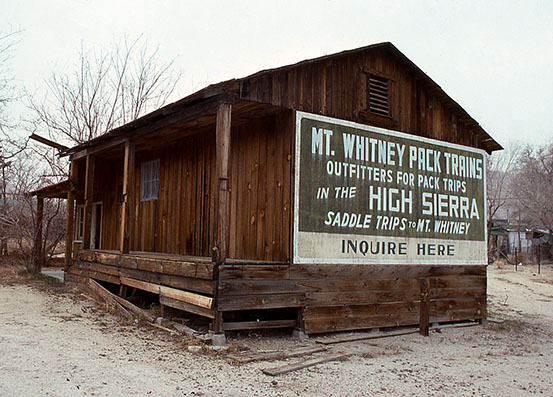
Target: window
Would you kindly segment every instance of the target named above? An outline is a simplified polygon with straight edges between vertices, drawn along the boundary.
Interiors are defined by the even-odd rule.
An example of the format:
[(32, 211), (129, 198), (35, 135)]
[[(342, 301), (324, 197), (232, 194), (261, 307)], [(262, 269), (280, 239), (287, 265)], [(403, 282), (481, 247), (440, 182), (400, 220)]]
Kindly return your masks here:
[(149, 162), (143, 163), (141, 167), (141, 193), (140, 200), (143, 201), (153, 200), (158, 198), (159, 184), (159, 176), (160, 160), (155, 160)]
[(78, 205), (76, 209), (75, 230), (75, 241), (79, 242), (82, 241), (83, 236), (84, 224), (84, 205)]
[(391, 116), (389, 102), (390, 82), (388, 79), (380, 77), (373, 75), (369, 75), (369, 82), (368, 86), (369, 96), (369, 110), (374, 113), (384, 116)]

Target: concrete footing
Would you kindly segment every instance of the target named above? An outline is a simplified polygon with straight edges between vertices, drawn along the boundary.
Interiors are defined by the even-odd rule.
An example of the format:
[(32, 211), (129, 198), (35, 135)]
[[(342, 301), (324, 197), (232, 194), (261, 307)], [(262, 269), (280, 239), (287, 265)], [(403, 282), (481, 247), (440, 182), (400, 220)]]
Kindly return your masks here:
[(224, 333), (219, 333), (221, 334), (212, 334), (211, 337), (211, 345), (214, 346), (227, 346), (226, 337)]
[(302, 330), (298, 329), (294, 329), (293, 333), (292, 334), (292, 338), (295, 339), (300, 340), (304, 340), (309, 339), (309, 336)]

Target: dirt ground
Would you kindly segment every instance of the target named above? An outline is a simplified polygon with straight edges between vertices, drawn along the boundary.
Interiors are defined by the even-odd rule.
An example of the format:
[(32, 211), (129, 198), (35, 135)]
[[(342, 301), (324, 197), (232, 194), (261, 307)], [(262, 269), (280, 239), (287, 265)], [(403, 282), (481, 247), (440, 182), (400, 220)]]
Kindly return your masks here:
[[(553, 266), (543, 266), (541, 275), (536, 274), (535, 266), (520, 266), (517, 273), (509, 265), (502, 269), (492, 265), (488, 269), (489, 316), (504, 321), (483, 326), (444, 329), (426, 338), (417, 334), (334, 345), (330, 351), (352, 354), (347, 358), (273, 377), (265, 374), (260, 370), (315, 357), (299, 357), (278, 361), (260, 361), (240, 365), (229, 358), (230, 354), (249, 354), (260, 351), (283, 350), (316, 345), (314, 337), (306, 341), (293, 340), (284, 333), (237, 335), (229, 335), (230, 352), (213, 352), (203, 348), (196, 352), (189, 351), (188, 346), (198, 343), (189, 338), (164, 332), (142, 324), (128, 323), (66, 287), (52, 286), (36, 281), (31, 282), (4, 268), (0, 274), (0, 395), (5, 396), (119, 396), (126, 395), (189, 396), (205, 395), (244, 396), (266, 395), (287, 396), (329, 396), (404, 395), (437, 396), (461, 395), (494, 396), (553, 395)], [(349, 334), (323, 336), (328, 340)]]

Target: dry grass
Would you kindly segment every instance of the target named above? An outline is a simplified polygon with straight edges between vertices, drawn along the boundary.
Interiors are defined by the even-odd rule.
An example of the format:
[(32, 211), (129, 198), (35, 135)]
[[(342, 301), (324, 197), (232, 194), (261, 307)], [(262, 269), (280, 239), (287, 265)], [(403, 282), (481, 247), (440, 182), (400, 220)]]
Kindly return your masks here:
[(503, 259), (499, 259), (494, 262), (494, 263), (498, 269), (503, 269), (506, 263)]

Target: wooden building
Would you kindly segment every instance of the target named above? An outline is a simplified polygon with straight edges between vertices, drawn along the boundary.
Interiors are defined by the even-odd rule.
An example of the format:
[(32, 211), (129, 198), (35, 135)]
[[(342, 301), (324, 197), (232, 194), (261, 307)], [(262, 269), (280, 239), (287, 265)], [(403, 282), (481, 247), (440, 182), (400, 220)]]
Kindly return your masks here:
[[(318, 115), (480, 149), (489, 153), (502, 148), (452, 98), (390, 43), (382, 43), (260, 72), (244, 78), (217, 83), (97, 138), (63, 152), (71, 160), (70, 180), (54, 189), (57, 196), (60, 186), (66, 187), (67, 209), (66, 280), (83, 282), (86, 278), (135, 288), (159, 295), (160, 304), (210, 318), (214, 333), (240, 329), (294, 327), (308, 334), (336, 331), (483, 319), (486, 315), (486, 262), (452, 264), (447, 257), (427, 263), (340, 261), (295, 261), (295, 212), (297, 208), (297, 111)], [(37, 193), (41, 198), (48, 197), (48, 187)]]

